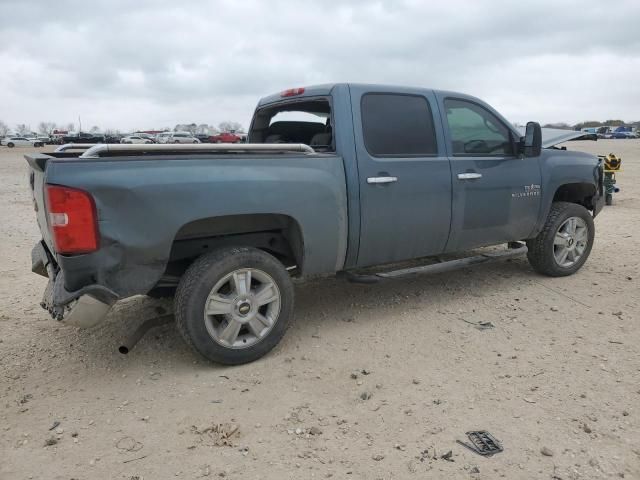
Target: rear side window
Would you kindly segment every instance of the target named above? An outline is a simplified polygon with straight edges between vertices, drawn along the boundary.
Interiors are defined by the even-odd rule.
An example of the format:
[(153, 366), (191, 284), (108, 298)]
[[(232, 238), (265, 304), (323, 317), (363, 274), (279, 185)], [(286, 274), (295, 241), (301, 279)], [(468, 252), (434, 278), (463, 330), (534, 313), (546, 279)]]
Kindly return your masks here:
[(424, 97), (415, 95), (385, 94), (372, 93), (363, 95), (361, 103), (361, 111), (364, 141), (367, 151), (374, 156), (403, 156), (436, 155), (437, 147), (432, 113), (428, 102)]

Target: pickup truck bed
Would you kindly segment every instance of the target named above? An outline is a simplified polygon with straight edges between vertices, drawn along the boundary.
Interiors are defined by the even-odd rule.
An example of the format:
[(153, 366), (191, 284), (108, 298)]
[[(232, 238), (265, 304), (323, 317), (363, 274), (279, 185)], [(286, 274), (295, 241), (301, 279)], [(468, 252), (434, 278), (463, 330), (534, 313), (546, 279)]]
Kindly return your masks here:
[[(266, 155), (261, 152), (251, 154), (205, 153), (186, 155), (111, 156), (99, 158), (30, 156), (31, 184), (38, 213), (37, 218), (47, 250), (64, 272), (64, 290), (73, 293), (88, 285), (99, 284), (102, 297), (108, 290), (116, 298), (123, 298), (151, 290), (161, 281), (170, 258), (180, 260), (180, 249), (192, 250), (189, 244), (198, 243), (202, 252), (207, 251), (207, 243), (197, 239), (224, 235), (230, 231), (239, 234), (255, 232), (256, 227), (263, 232), (295, 228), (290, 220), (295, 218), (298, 227), (305, 232), (306, 248), (315, 252), (304, 264), (305, 273), (310, 275), (339, 270), (344, 259), (347, 220), (345, 182), (341, 156), (312, 153), (286, 153)], [(57, 255), (47, 225), (44, 191), (44, 184), (59, 184), (91, 192), (99, 214), (100, 248), (95, 253), (80, 255)], [(210, 225), (205, 219), (226, 216), (226, 222)]]

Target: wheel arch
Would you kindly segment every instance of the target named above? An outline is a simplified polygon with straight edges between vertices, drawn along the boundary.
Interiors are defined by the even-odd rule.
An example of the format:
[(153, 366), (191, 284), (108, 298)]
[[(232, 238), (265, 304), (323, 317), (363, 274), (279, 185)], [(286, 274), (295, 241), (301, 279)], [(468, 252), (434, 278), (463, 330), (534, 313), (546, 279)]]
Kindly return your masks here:
[(561, 201), (579, 204), (590, 210), (595, 208), (594, 198), (597, 194), (597, 188), (593, 183), (585, 182), (574, 182), (560, 185), (556, 190), (551, 203)]
[(295, 265), (295, 273), (302, 273), (304, 266), (304, 239), (301, 226), (293, 217), (281, 214), (263, 214), (245, 214), (207, 217), (191, 221), (180, 227), (173, 240), (169, 260), (169, 266), (179, 264), (183, 266), (189, 263), (202, 254), (215, 249), (230, 246), (249, 246), (263, 250), (273, 255), (289, 268)]

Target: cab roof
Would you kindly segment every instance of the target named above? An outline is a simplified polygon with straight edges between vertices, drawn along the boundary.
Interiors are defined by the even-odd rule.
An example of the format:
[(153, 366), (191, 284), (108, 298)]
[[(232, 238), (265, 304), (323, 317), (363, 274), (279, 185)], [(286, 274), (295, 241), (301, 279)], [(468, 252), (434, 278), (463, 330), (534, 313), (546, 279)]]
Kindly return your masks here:
[(333, 89), (338, 86), (345, 85), (352, 87), (359, 87), (368, 90), (374, 91), (378, 90), (388, 92), (408, 93), (412, 92), (427, 91), (446, 96), (455, 96), (459, 98), (466, 98), (484, 103), (479, 99), (470, 95), (458, 92), (439, 90), (423, 87), (400, 85), (374, 84), (357, 83), (332, 83), (328, 84), (323, 84), (291, 88), (261, 98), (258, 104), (259, 107), (265, 105), (285, 100), (288, 98), (300, 98), (318, 96), (327, 96), (331, 94)]

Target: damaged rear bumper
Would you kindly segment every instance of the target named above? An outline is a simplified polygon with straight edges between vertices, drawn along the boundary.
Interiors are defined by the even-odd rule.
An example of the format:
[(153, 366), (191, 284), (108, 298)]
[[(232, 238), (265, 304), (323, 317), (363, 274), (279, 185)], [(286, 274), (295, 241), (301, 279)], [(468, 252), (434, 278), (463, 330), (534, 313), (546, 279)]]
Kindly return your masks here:
[(102, 321), (118, 298), (115, 293), (100, 285), (89, 285), (72, 292), (67, 291), (64, 285), (64, 272), (59, 267), (43, 242), (38, 242), (32, 250), (32, 271), (49, 278), (49, 281), (40, 304), (55, 319), (76, 327), (87, 328), (95, 325)]

